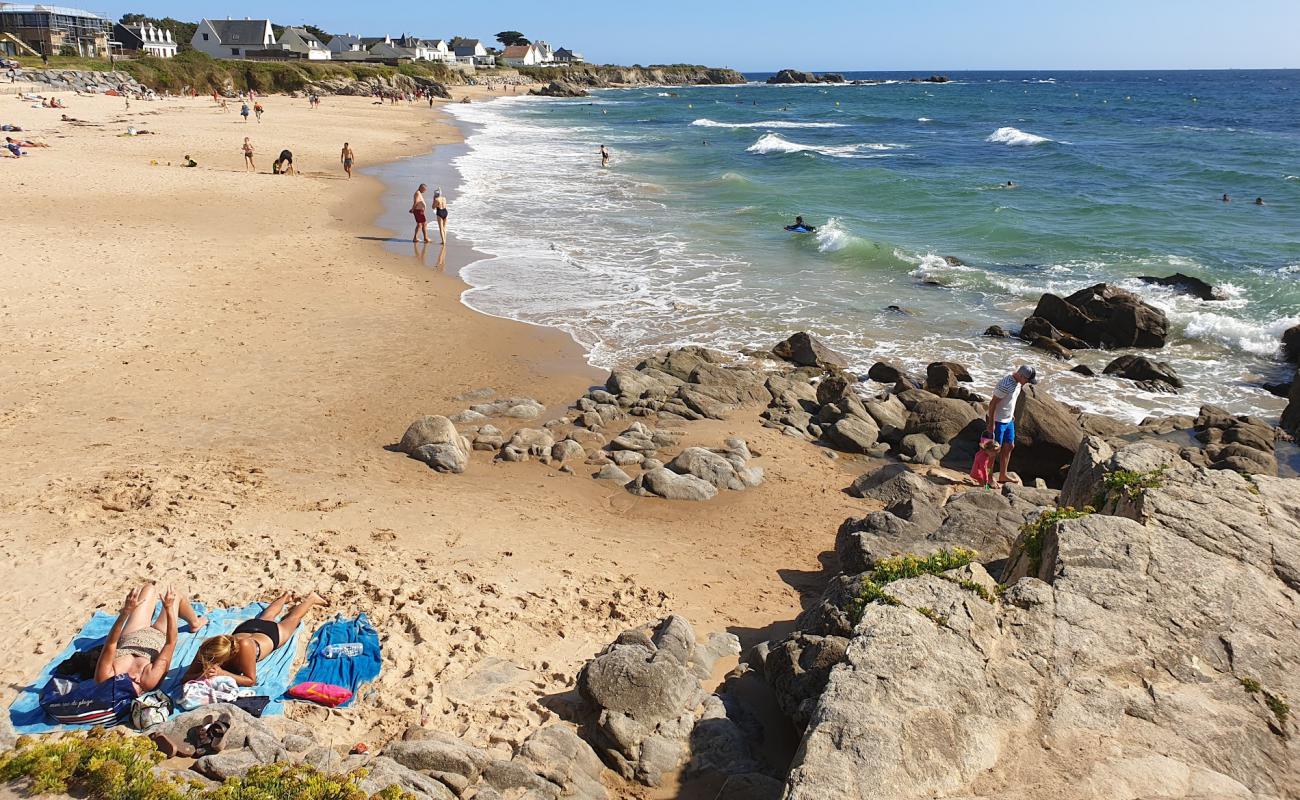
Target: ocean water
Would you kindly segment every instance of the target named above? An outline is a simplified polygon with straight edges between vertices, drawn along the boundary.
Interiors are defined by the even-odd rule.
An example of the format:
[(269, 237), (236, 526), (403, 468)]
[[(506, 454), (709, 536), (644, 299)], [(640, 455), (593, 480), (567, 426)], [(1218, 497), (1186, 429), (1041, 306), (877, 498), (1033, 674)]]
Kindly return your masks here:
[[(1035, 363), (1057, 397), (1130, 420), (1152, 413), (1194, 412), (1202, 402), (1217, 402), (1237, 411), (1275, 416), (1283, 404), (1258, 386), (1285, 373), (1276, 356), (1280, 332), (1300, 321), (1300, 71), (1273, 72), (954, 73), (948, 84), (908, 83), (904, 75), (848, 74), (890, 81), (878, 85), (745, 86), (604, 90), (582, 99), (513, 98), (450, 108), (467, 129), (467, 150), (454, 160), (462, 181), (451, 197), (457, 230), (487, 257), (464, 270), (466, 303), (484, 312), (562, 328), (587, 349), (592, 364), (613, 367), (668, 346), (695, 343), (732, 351), (769, 346), (795, 330), (811, 330), (848, 355), (859, 371), (885, 357), (916, 367), (947, 358), (967, 364), (985, 390), (1014, 363)], [(1169, 346), (1151, 355), (1170, 362), (1189, 385), (1181, 395), (1144, 394), (1125, 382), (1070, 374), (1067, 365), (1016, 342), (979, 336), (991, 324), (1016, 328), (1045, 290), (1063, 294), (1103, 280), (1122, 284), (1168, 312), (1173, 331)], [(1223, 288), (1229, 299), (1207, 303), (1139, 283), (1136, 275), (1192, 274)], [(781, 229), (798, 214), (820, 228), (815, 235), (791, 235)], [(1119, 352), (1079, 351), (1077, 360), (1099, 370)], [(597, 150), (604, 143), (614, 152), (611, 169), (601, 170)]]

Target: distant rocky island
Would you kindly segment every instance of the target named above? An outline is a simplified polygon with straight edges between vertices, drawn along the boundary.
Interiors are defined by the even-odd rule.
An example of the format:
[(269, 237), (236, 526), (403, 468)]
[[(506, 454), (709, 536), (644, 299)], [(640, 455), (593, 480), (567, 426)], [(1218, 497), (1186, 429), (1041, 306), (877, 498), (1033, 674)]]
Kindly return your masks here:
[[(856, 85), (869, 85), (890, 82), (883, 79), (867, 79), (847, 81), (842, 73), (816, 73), (791, 69), (783, 69), (766, 80), (766, 84), (781, 84), (850, 83)], [(946, 83), (951, 81), (947, 76), (935, 74), (928, 77), (915, 77), (908, 79), (908, 82), (919, 83)]]

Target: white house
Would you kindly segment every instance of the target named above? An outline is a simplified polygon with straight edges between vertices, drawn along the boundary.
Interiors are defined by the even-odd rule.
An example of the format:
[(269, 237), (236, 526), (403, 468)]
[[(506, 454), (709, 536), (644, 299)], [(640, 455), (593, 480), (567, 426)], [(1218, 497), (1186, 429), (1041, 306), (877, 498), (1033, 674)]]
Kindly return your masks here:
[(264, 50), (275, 46), (275, 38), (270, 20), (265, 19), (223, 20), (202, 19), (199, 24), (191, 40), (191, 47), (219, 59), (238, 59), (245, 58), (248, 51)]
[(479, 39), (467, 39), (460, 42), (454, 49), (455, 60), (460, 63), (485, 66), (493, 66), (494, 60)]
[(162, 29), (151, 23), (140, 23), (128, 25), (115, 24), (113, 28), (114, 39), (124, 52), (135, 52), (159, 58), (172, 58), (178, 53), (178, 45), (172, 35), (171, 31)]
[(544, 41), (538, 41), (533, 43), (533, 47), (537, 50), (539, 62), (544, 64), (553, 62), (555, 58), (554, 52), (549, 44)]
[(280, 47), (310, 60), (330, 60), (332, 55), (330, 50), (315, 36), (304, 28), (291, 26), (285, 28), (276, 44)]
[(516, 67), (537, 66), (543, 63), (541, 53), (537, 47), (531, 45), (517, 45), (507, 46), (502, 53), (502, 58), (505, 64), (510, 67)]

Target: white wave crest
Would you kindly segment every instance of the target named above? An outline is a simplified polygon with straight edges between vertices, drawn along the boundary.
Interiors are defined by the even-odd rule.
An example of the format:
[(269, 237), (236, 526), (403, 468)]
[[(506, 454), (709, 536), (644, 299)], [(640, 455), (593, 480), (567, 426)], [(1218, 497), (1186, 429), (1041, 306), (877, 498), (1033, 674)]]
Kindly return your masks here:
[(863, 155), (861, 151), (865, 150), (884, 151), (906, 148), (906, 145), (879, 143), (864, 143), (849, 145), (818, 146), (799, 143), (788, 140), (775, 133), (767, 133), (747, 149), (747, 152), (758, 154), (788, 154), (806, 152), (841, 158), (877, 158), (882, 156)]
[(1186, 314), (1171, 313), (1171, 318), (1184, 324), (1184, 335), (1188, 338), (1217, 343), (1232, 349), (1260, 356), (1271, 356), (1279, 350), (1281, 333), (1300, 322), (1300, 317), (1284, 317), (1262, 324), (1208, 311), (1199, 311)]
[(1033, 146), (1053, 142), (1052, 139), (1030, 133), (1009, 126), (998, 129), (986, 139), (987, 142), (1005, 144), (1011, 146)]
[(819, 226), (815, 234), (815, 238), (818, 244), (818, 251), (825, 253), (839, 252), (859, 240), (843, 229), (836, 218), (830, 218), (823, 225)]
[(916, 121), (922, 123), (934, 122), (932, 118), (924, 117), (920, 117)]
[(743, 123), (732, 123), (720, 122), (705, 118), (693, 120), (689, 125), (699, 127), (724, 128), (738, 129), (743, 128), (783, 129), (814, 128), (834, 128), (847, 127), (843, 124), (831, 122), (766, 121)]

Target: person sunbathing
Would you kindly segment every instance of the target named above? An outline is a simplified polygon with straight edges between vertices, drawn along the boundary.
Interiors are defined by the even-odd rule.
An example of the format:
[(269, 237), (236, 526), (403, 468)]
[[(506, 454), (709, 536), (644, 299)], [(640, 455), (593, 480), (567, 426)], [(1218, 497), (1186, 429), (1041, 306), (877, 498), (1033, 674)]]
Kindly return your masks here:
[(28, 139), (23, 139), (15, 140), (11, 137), (6, 136), (5, 140), (7, 144), (15, 144), (22, 147), (46, 148), (51, 146), (47, 143)]
[(119, 675), (129, 676), (139, 695), (156, 689), (168, 672), (177, 639), (177, 615), (186, 621), (190, 631), (199, 631), (207, 621), (196, 614), (188, 599), (181, 596), (170, 586), (162, 597), (162, 609), (150, 624), (158, 594), (154, 584), (146, 583), (128, 594), (102, 648), (96, 666), (94, 679), (101, 684)]
[(183, 682), (226, 676), (233, 678), (240, 687), (249, 687), (257, 684), (257, 663), (263, 660), (289, 640), (307, 614), (316, 606), (329, 606), (329, 601), (317, 593), (313, 592), (295, 605), (282, 619), (277, 620), (290, 598), (290, 593), (282, 594), (256, 618), (243, 622), (230, 634), (209, 638), (199, 647), (195, 660), (185, 672)]

